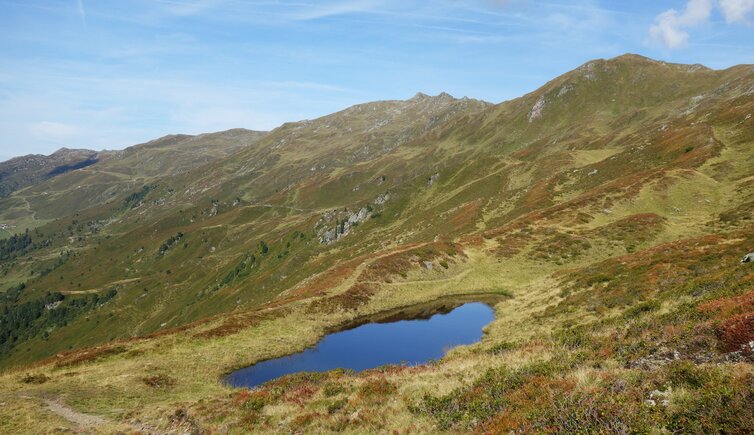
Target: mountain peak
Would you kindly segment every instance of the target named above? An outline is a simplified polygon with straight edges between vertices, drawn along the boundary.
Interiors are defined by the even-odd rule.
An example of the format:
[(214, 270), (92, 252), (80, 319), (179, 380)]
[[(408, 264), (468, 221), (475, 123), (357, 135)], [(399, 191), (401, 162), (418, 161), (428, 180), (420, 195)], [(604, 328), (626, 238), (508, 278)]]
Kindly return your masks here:
[(584, 66), (597, 63), (612, 64), (620, 64), (632, 66), (645, 66), (649, 67), (654, 66), (678, 68), (687, 72), (704, 71), (712, 71), (712, 69), (702, 64), (687, 64), (673, 63), (654, 59), (634, 53), (627, 53), (608, 59), (600, 59), (591, 61), (584, 64)]
[(407, 101), (420, 101), (433, 99), (448, 100), (454, 100), (456, 98), (446, 92), (442, 92), (438, 95), (434, 96), (429, 95), (422, 92), (417, 92), (412, 98)]
[(613, 61), (636, 62), (657, 64), (664, 63), (656, 60), (645, 56), (633, 53), (626, 53), (621, 55), (608, 59), (608, 61)]
[(69, 155), (94, 154), (98, 153), (97, 151), (86, 149), (80, 149), (72, 148), (62, 147), (48, 156), (46, 157), (53, 157), (51, 158), (61, 157)]

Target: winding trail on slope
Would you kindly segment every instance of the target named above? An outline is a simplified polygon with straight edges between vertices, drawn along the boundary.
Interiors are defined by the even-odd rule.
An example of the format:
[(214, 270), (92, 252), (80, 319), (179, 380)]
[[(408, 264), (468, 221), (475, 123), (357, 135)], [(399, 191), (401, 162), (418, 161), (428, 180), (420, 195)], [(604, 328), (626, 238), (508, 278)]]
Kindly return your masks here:
[(61, 290), (60, 293), (67, 295), (75, 295), (96, 293), (100, 292), (106, 288), (121, 284), (124, 284), (142, 280), (141, 276), (136, 278), (132, 278), (119, 280), (108, 283), (100, 287), (90, 289), (82, 290)]
[(58, 400), (56, 400), (49, 398), (44, 399), (45, 404), (46, 403), (49, 410), (67, 420), (77, 425), (82, 428), (87, 429), (93, 428), (107, 423), (107, 420), (101, 417), (79, 412), (69, 407)]
[[(79, 412), (65, 404), (58, 399), (52, 398), (45, 398), (44, 400), (48, 410), (70, 422), (78, 426), (80, 430), (88, 433), (99, 428), (102, 430), (102, 426), (111, 426), (115, 424), (117, 426), (123, 423), (116, 423), (100, 416)], [(130, 426), (136, 433), (155, 434), (165, 433), (158, 430), (152, 426), (138, 421), (133, 422), (125, 423), (126, 427)]]

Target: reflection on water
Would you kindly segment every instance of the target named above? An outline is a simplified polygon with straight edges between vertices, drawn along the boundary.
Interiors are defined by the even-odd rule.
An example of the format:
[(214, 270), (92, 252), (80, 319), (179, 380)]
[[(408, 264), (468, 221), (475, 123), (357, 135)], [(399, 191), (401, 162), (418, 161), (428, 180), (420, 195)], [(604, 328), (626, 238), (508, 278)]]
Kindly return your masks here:
[(324, 371), (341, 368), (359, 371), (388, 364), (421, 364), (441, 357), (454, 346), (471, 344), (480, 340), (483, 334), (482, 328), (494, 319), (494, 312), (486, 303), (470, 302), (452, 309), (449, 305), (416, 311), (406, 310), (394, 313), (390, 316), (325, 336), (316, 346), (299, 353), (258, 363), (231, 373), (227, 378), (227, 382), (236, 387), (253, 387), (284, 375), (299, 372)]

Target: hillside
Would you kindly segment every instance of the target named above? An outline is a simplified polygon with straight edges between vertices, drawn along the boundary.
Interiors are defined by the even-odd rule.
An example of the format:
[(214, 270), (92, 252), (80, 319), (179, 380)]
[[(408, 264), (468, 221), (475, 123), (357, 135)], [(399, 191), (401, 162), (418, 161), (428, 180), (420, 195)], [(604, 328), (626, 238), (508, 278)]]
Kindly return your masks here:
[(195, 136), (189, 135), (171, 135), (118, 151), (61, 150), (49, 156), (24, 156), (0, 163), (0, 187), (6, 194), (0, 194), (0, 223), (19, 228), (34, 228), (55, 219), (71, 215), (77, 211), (107, 203), (122, 195), (153, 180), (180, 173), (228, 156), (240, 148), (251, 145), (264, 136), (265, 132), (237, 129)]
[[(753, 431), (754, 371), (752, 367), (754, 268), (738, 259), (754, 249), (754, 66), (742, 65), (720, 71), (627, 55), (592, 61), (517, 99), (497, 104), (442, 95), (362, 104), (318, 119), (285, 124), (269, 133), (202, 160), (213, 136), (169, 137), (20, 190), (0, 201), (27, 200), (43, 223), (7, 245), (0, 263), (1, 305), (22, 321), (6, 325), (0, 357), (4, 429), (19, 431), (34, 414), (36, 429), (87, 425), (61, 419), (57, 406), (102, 419), (99, 430), (303, 432), (571, 431), (575, 430), (731, 432)], [(321, 375), (292, 375), (255, 390), (231, 389), (220, 381), (229, 370), (310, 347), (329, 330), (370, 315), (451, 296), (496, 295), (496, 318), (479, 344), (455, 349), (440, 361), (421, 367), (389, 366), (357, 374), (337, 371)], [(174, 149), (202, 142), (184, 161)], [(100, 180), (108, 172), (118, 183)]]
[(99, 158), (96, 151), (89, 150), (63, 148), (48, 156), (40, 155), (28, 155), (11, 159), (0, 164), (0, 197), (6, 197), (15, 191), (63, 173), (88, 166), (97, 162)]

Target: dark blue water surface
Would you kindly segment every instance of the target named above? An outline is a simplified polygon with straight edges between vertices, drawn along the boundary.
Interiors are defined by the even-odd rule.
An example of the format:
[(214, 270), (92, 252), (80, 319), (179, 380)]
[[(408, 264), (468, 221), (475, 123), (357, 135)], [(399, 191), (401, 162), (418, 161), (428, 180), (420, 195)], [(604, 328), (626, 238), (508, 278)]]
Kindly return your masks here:
[(388, 364), (419, 364), (442, 357), (451, 347), (479, 342), (483, 334), (482, 328), (494, 319), (494, 311), (484, 303), (472, 302), (460, 306), (445, 314), (436, 314), (427, 319), (417, 320), (404, 320), (387, 323), (370, 323), (351, 329), (326, 335), (315, 347), (299, 353), (258, 363), (231, 373), (227, 378), (228, 383), (236, 387), (253, 387), (284, 375), (299, 372), (319, 372), (341, 368), (359, 371)]

